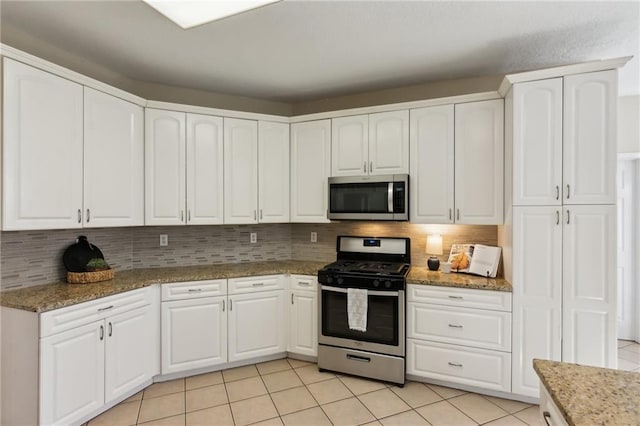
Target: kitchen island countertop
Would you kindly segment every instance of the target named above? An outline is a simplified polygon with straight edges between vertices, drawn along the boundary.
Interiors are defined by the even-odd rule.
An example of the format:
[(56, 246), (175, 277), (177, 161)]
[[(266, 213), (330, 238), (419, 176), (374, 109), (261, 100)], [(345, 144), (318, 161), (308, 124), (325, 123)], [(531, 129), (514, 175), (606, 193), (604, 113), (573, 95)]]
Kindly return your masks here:
[(640, 425), (640, 373), (579, 365), (553, 361), (534, 359), (533, 364), (535, 370), (554, 402), (569, 425)]
[[(4, 291), (0, 295), (0, 306), (41, 313), (155, 284), (216, 279), (234, 278), (263, 275), (284, 274), (316, 275), (318, 270), (329, 262), (323, 261), (304, 261), (287, 260), (283, 261), (255, 262), (139, 269), (115, 272), (115, 279), (96, 283), (84, 284), (71, 284), (60, 282)], [(493, 279), (463, 274), (446, 274), (430, 271), (423, 267), (412, 267), (407, 280), (408, 284), (428, 285), (506, 291), (511, 291), (511, 285), (503, 279)]]

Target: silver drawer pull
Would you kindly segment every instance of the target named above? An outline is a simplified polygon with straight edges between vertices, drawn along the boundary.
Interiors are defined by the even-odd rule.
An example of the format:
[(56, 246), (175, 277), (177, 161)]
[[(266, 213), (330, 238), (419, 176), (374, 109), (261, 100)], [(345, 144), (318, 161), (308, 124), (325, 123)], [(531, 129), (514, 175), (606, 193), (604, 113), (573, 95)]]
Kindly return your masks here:
[(463, 365), (458, 363), (448, 362), (448, 365), (455, 367), (463, 367)]
[(194, 289), (188, 289), (188, 292), (201, 292), (202, 290), (201, 288), (198, 288)]
[(302, 282), (300, 281), (299, 280), (298, 285), (303, 286), (310, 286), (310, 283), (306, 282)]
[(260, 283), (253, 283), (252, 285), (253, 287), (257, 287), (264, 286), (264, 283), (262, 282), (258, 282)]
[(451, 299), (461, 300), (464, 298), (461, 296), (455, 296), (449, 295), (448, 297)]
[(548, 426), (551, 426), (550, 420), (552, 416), (551, 415), (548, 411), (544, 411), (543, 413), (543, 417), (545, 422)]
[(464, 327), (461, 325), (448, 324), (449, 327), (454, 328), (458, 328), (462, 329)]
[(110, 305), (110, 306), (102, 308), (99, 308), (98, 311), (99, 312), (108, 310), (114, 308), (114, 305)]
[(371, 362), (371, 358), (354, 355), (348, 354), (345, 356), (350, 360), (362, 362), (367, 362), (367, 363)]

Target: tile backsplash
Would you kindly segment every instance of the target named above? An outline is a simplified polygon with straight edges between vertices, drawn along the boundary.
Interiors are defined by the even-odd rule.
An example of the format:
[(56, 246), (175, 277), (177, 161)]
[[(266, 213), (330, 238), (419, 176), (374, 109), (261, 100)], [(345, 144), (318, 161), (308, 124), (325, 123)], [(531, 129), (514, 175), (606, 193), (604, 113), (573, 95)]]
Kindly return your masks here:
[[(407, 236), (411, 238), (412, 264), (422, 266), (426, 265), (425, 247), (427, 234), (438, 233), (443, 236), (443, 255), (439, 258), (446, 259), (452, 243), (478, 243), (490, 245), (497, 245), (497, 226), (445, 225), (425, 225), (400, 222), (333, 222), (325, 224), (281, 224), (108, 228), (67, 230), (29, 231), (2, 232), (0, 236), (0, 288), (5, 289), (17, 286), (29, 286), (56, 282), (64, 279), (66, 273), (62, 261), (63, 252), (80, 235), (84, 235), (101, 249), (108, 263), (117, 270), (171, 266), (189, 266), (201, 264), (230, 263), (277, 260), (316, 260), (329, 262), (335, 260), (336, 238), (339, 235), (383, 236)], [(159, 247), (159, 234), (168, 234), (169, 246)], [(249, 244), (251, 231), (258, 234), (257, 244)], [(318, 243), (310, 243), (310, 232), (317, 232)]]

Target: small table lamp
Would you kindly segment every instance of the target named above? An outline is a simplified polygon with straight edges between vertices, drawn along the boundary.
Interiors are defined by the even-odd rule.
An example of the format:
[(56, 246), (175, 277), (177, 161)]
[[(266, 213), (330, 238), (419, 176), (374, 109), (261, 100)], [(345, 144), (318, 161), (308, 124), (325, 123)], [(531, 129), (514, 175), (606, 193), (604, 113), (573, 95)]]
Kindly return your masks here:
[(430, 271), (438, 271), (440, 264), (440, 262), (437, 255), (443, 255), (442, 236), (440, 235), (428, 235), (427, 237), (426, 248), (425, 253), (433, 256), (429, 257), (427, 264)]

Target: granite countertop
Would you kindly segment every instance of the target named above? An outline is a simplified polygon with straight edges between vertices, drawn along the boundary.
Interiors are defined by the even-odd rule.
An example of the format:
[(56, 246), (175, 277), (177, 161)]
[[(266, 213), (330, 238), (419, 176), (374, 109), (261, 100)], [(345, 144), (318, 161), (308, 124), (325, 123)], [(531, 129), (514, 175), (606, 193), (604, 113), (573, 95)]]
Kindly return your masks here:
[(444, 273), (437, 271), (431, 271), (425, 267), (420, 267), (412, 266), (407, 279), (408, 284), (415, 284), (441, 286), (474, 289), (489, 290), (511, 292), (512, 288), (511, 284), (503, 278), (488, 278), (475, 275), (460, 273)]
[[(287, 274), (316, 275), (318, 270), (328, 263), (324, 261), (271, 261), (269, 262), (258, 262), (141, 269), (126, 271), (116, 271), (115, 278), (108, 281), (86, 284), (71, 284), (60, 282), (0, 292), (0, 306), (41, 313), (155, 284), (264, 275)], [(503, 279), (490, 279), (477, 276), (461, 274), (446, 274), (430, 271), (423, 267), (412, 267), (407, 280), (411, 284), (416, 284), (507, 291), (511, 291), (511, 285)]]
[(552, 361), (533, 359), (534, 368), (548, 392), (569, 425), (640, 425), (640, 373), (602, 368)]

